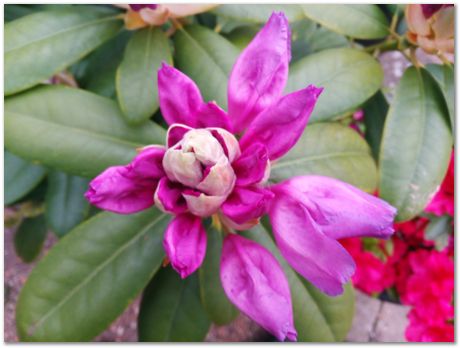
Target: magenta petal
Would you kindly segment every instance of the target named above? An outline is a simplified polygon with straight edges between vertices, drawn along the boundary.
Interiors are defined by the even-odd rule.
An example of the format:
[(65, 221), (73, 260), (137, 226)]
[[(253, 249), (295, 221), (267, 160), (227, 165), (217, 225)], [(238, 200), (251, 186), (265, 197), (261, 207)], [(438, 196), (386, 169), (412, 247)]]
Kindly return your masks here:
[(260, 143), (253, 143), (245, 149), (240, 156), (232, 165), (237, 178), (236, 184), (242, 186), (255, 184), (261, 182), (264, 178), (269, 165), (269, 160), (266, 147)]
[(259, 188), (254, 186), (255, 187), (235, 187), (232, 193), (221, 207), (222, 213), (229, 218), (238, 224), (242, 224), (255, 219), (259, 219), (262, 215), (266, 213), (268, 204), (274, 195), (271, 191), (263, 188)]
[(349, 184), (333, 178), (321, 176), (300, 176), (288, 180), (272, 187), (275, 193), (282, 192), (294, 198), (303, 204), (309, 212), (321, 232), (335, 239), (365, 236), (371, 237), (386, 238), (390, 237), (394, 231), (393, 223), (397, 210), (386, 202), (362, 191)]
[(177, 215), (169, 224), (164, 235), (163, 244), (166, 254), (175, 270), (184, 278), (188, 276), (198, 269), (201, 265), (205, 256), (207, 240), (206, 232), (202, 224), (201, 219), (190, 214)]
[(281, 253), (288, 263), (301, 275), (325, 293), (331, 296), (335, 296), (343, 293), (343, 284), (349, 281), (355, 270), (355, 264), (352, 258), (338, 241), (321, 233), (307, 209), (298, 202), (285, 196), (276, 196), (270, 208), (269, 215), (276, 243)]
[(222, 128), (231, 131), (231, 126), (229, 118), (226, 112), (222, 109), (214, 102), (203, 103), (197, 113), (196, 117), (198, 122), (198, 126), (201, 128), (214, 127)]
[(175, 68), (164, 63), (158, 73), (158, 89), (161, 112), (164, 118), (169, 125), (176, 123), (180, 123), (192, 127), (196, 127), (198, 123), (196, 114), (203, 103), (203, 99), (199, 90), (195, 83), (187, 76)]
[(163, 168), (162, 161), (166, 150), (163, 146), (154, 145), (143, 148), (140, 152), (133, 160), (130, 164), (132, 170), (131, 174), (133, 177), (149, 179), (159, 179), (165, 175)]
[(230, 234), (225, 239), (223, 245), (220, 272), (221, 281), (226, 294), (233, 304), (252, 319), (276, 337), (279, 341), (283, 341), (287, 338), (295, 342), (297, 335), (293, 322), (293, 312), (289, 286), (285, 275), (279, 263), (270, 252), (258, 244), (235, 234)]
[(190, 127), (182, 124), (172, 124), (168, 129), (166, 137), (167, 141), (167, 146), (168, 148), (172, 147), (181, 140), (186, 133), (193, 128)]
[(240, 141), (241, 148), (244, 148), (256, 141), (263, 143), (267, 148), (270, 160), (274, 160), (282, 156), (292, 148), (301, 136), (307, 124), (308, 120), (318, 98), (322, 91), (322, 88), (318, 88), (310, 84), (307, 88), (289, 94), (283, 97), (264, 111), (250, 124), (248, 129)]
[(266, 24), (239, 56), (231, 72), (228, 84), (228, 101), (229, 115), (236, 133), (240, 132), (245, 129), (256, 116), (279, 98), (286, 84), (288, 75), (288, 66), (290, 58), (290, 31), (288, 21), (283, 13), (273, 13)]
[(187, 211), (187, 207), (186, 202), (182, 195), (183, 187), (179, 184), (171, 182), (167, 177), (163, 177), (158, 183), (157, 189), (156, 189), (154, 197), (156, 205), (163, 211), (170, 213), (176, 214), (180, 214)]
[(154, 201), (153, 197), (156, 186), (156, 180), (147, 181), (144, 179), (140, 179), (133, 175), (132, 168), (129, 166), (116, 166), (108, 168), (94, 179), (90, 182), (88, 191), (84, 194), (89, 202), (99, 208), (121, 214), (128, 214), (137, 212), (146, 209), (153, 205)]

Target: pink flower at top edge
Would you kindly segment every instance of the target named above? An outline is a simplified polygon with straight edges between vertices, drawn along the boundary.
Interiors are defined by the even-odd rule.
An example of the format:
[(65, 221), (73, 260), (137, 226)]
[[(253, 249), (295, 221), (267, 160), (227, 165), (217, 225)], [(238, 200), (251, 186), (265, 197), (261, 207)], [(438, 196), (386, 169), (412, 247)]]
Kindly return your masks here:
[(276, 243), (282, 255), (294, 269), (326, 294), (340, 295), (356, 268), (352, 258), (337, 240), (345, 237), (368, 236), (387, 238), (393, 233), (392, 223), (397, 210), (385, 202), (339, 180), (321, 176), (298, 176), (274, 185), (268, 185), (271, 163), (288, 152), (301, 136), (322, 89), (311, 85), (303, 89), (284, 95), (290, 57), (290, 28), (284, 13), (273, 13), (267, 23), (239, 56), (230, 75), (228, 85), (228, 113), (213, 102), (205, 102), (196, 84), (189, 77), (165, 63), (158, 73), (159, 100), (162, 113), (169, 127), (165, 146), (146, 146), (129, 165), (110, 167), (91, 182), (86, 197), (92, 204), (115, 213), (128, 214), (154, 206), (174, 216), (165, 234), (164, 247), (174, 269), (186, 278), (202, 264), (206, 248), (206, 234), (201, 219), (212, 216), (219, 220), (226, 235), (223, 244), (220, 275), (225, 293), (237, 307), (280, 340), (296, 340), (290, 289), (282, 267), (266, 248), (237, 234), (237, 230), (246, 230), (257, 224), (261, 216), (268, 213)]

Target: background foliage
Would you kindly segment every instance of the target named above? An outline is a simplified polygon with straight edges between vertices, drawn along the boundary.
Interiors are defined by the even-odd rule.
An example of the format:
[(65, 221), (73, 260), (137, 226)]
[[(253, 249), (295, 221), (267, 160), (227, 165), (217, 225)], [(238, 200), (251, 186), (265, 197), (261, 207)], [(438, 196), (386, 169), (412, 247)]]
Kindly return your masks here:
[[(287, 92), (312, 84), (326, 88), (298, 145), (272, 167), (272, 180), (277, 181), (299, 174), (317, 174), (336, 177), (371, 193), (378, 190), (380, 196), (398, 208), (398, 221), (406, 221), (421, 212), (445, 174), (452, 146), (453, 100), (454, 83), (452, 65), (407, 68), (390, 104), (383, 89), (383, 70), (376, 56), (393, 40), (400, 40), (404, 49), (408, 47), (401, 35), (405, 25), (401, 5), (230, 5), (226, 4), (206, 13), (182, 19), (179, 26), (166, 25), (129, 31), (123, 28), (123, 9), (102, 5), (5, 5), (5, 205), (11, 206), (22, 219), (15, 233), (15, 244), (18, 255), (27, 263), (37, 258), (49, 229), (61, 239), (34, 269), (22, 291), (17, 306), (17, 325), (20, 338), (25, 341), (90, 341), (115, 320), (138, 294), (143, 292), (138, 327), (140, 341), (199, 341), (205, 338), (211, 323), (222, 324), (231, 322), (239, 313), (225, 297), (218, 276), (222, 235), (208, 227), (208, 251), (203, 267), (185, 282), (169, 269), (160, 269), (164, 254), (161, 243), (163, 231), (169, 218), (155, 209), (129, 216), (120, 216), (90, 208), (83, 197), (88, 181), (109, 166), (128, 163), (138, 147), (154, 143), (164, 144), (165, 126), (157, 100), (156, 72), (162, 60), (172, 64), (196, 81), (206, 100), (215, 100), (226, 109), (226, 82), (235, 59), (274, 10), (285, 12), (292, 26), (292, 57)], [(328, 298), (298, 275), (282, 260), (274, 247), (269, 224), (264, 224), (244, 233), (272, 251), (282, 264), (289, 281), (293, 298), (295, 322), (301, 341), (339, 341), (345, 338), (353, 318), (354, 296), (350, 285), (341, 297)], [(348, 127), (354, 112), (362, 107), (365, 111), (364, 138)]]

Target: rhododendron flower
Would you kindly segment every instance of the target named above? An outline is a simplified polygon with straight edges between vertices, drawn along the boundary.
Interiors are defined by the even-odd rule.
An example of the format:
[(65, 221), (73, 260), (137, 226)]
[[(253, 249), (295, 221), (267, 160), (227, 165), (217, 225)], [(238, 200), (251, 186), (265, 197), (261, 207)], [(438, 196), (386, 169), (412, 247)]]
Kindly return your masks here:
[(204, 102), (196, 84), (189, 77), (164, 63), (158, 74), (159, 100), (162, 113), (169, 126), (165, 146), (154, 145), (143, 148), (129, 165), (108, 168), (91, 182), (86, 196), (91, 203), (103, 209), (123, 214), (133, 213), (154, 205), (161, 210), (174, 216), (165, 233), (164, 248), (173, 268), (184, 278), (201, 266), (206, 250), (206, 234), (201, 219), (213, 216), (217, 228), (221, 227), (225, 235), (223, 243), (220, 276), (225, 293), (238, 308), (280, 340), (295, 340), (297, 334), (294, 327), (292, 303), (288, 282), (279, 262), (266, 248), (239, 235), (237, 231), (252, 228), (265, 213), (269, 215), (277, 245), (287, 262), (299, 273), (327, 294), (339, 295), (355, 270), (354, 261), (337, 240), (344, 237), (361, 236), (389, 237), (393, 232), (392, 224), (396, 210), (385, 202), (336, 179), (319, 176), (301, 176), (269, 186), (270, 164), (288, 152), (301, 136), (322, 89), (311, 85), (293, 93), (281, 95), (287, 81), (290, 56), (290, 31), (287, 19), (282, 13), (275, 13), (237, 59), (228, 81), (228, 114), (214, 102)]
[(452, 151), (451, 158), (447, 172), (445, 177), (440, 187), (430, 202), (425, 209), (426, 212), (432, 213), (438, 216), (446, 214), (453, 216), (454, 214), (454, 151)]
[(193, 15), (205, 12), (219, 5), (216, 4), (131, 4), (129, 5), (116, 5), (118, 6), (127, 9), (124, 19), (126, 28), (130, 30), (139, 29), (148, 26), (159, 26), (165, 23), (169, 18), (179, 18)]
[(453, 5), (428, 5), (410, 4), (406, 6), (405, 16), (408, 26), (407, 37), (410, 42), (419, 46), (428, 53), (435, 54), (439, 52), (444, 53), (454, 53), (454, 26), (455, 10)]

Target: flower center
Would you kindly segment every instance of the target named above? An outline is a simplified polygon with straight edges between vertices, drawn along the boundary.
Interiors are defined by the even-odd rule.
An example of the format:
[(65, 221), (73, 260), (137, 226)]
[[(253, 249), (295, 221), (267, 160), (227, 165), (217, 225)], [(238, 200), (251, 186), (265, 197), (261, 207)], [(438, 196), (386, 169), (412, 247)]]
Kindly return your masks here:
[[(236, 180), (236, 176), (231, 163), (240, 153), (238, 142), (232, 134), (223, 129), (217, 128), (208, 128), (206, 129), (191, 129), (185, 132), (181, 139), (167, 150), (163, 159), (163, 166), (169, 180), (183, 185), (187, 196), (194, 197), (212, 197), (213, 206), (219, 204), (216, 202), (223, 202), (232, 191)], [(207, 203), (211, 200), (207, 199)]]

